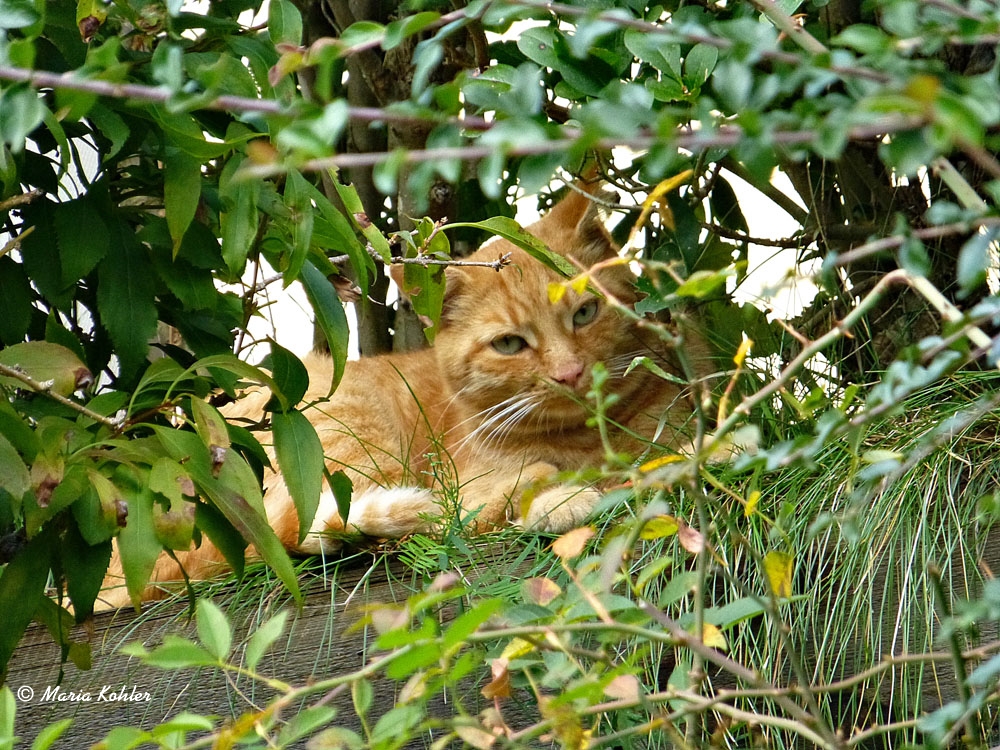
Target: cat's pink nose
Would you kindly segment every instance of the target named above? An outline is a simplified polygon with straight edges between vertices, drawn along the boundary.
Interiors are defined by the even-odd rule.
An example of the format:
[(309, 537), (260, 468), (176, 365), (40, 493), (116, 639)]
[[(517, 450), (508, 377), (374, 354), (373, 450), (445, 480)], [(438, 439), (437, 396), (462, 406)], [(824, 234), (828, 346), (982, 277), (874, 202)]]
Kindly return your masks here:
[(575, 388), (579, 382), (584, 370), (582, 362), (575, 360), (560, 363), (554, 370), (552, 376), (554, 381), (559, 384), (571, 388)]

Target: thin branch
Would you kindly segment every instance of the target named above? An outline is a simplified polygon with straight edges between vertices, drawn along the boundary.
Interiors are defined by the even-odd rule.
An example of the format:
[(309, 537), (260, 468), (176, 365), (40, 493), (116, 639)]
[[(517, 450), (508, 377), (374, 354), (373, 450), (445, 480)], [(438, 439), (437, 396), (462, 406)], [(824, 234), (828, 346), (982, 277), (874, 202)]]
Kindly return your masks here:
[(26, 229), (20, 234), (10, 239), (0, 250), (0, 258), (19, 248), (24, 239), (34, 231), (35, 227), (31, 226)]
[[(0, 65), (0, 80), (23, 83), (38, 89), (72, 90), (99, 96), (158, 104), (164, 104), (173, 100), (180, 104), (184, 103), (170, 88), (131, 83), (115, 83), (102, 80), (81, 78), (73, 71), (61, 74)], [(404, 125), (437, 121), (455, 124), (465, 129), (477, 131), (490, 129), (491, 124), (483, 118), (471, 116), (458, 118), (419, 116), (381, 108), (349, 106), (347, 110), (347, 118), (354, 121), (392, 123)], [(191, 99), (193, 109), (283, 115), (293, 115), (301, 110), (303, 106), (289, 106), (276, 100), (254, 98), (229, 95), (222, 95), (204, 101), (200, 99)]]
[[(493, 155), (500, 149), (508, 156), (527, 156), (547, 154), (572, 149), (584, 135), (578, 128), (562, 128), (565, 137), (539, 143), (504, 147), (498, 144), (422, 149), (388, 152), (350, 153), (318, 158), (295, 164), (295, 168), (303, 172), (372, 167), (391, 161), (408, 164), (459, 159), (467, 161), (477, 161)], [(687, 132), (677, 135), (673, 140), (673, 145), (683, 150), (698, 151), (713, 148), (732, 148), (746, 140), (747, 136), (740, 127), (725, 126), (710, 132)], [(891, 114), (878, 121), (848, 129), (846, 139), (867, 141), (887, 134), (916, 129), (926, 124), (926, 118), (921, 116)], [(664, 136), (643, 133), (632, 138), (620, 139), (603, 138), (592, 144), (594, 149), (607, 150), (621, 146), (643, 151), (665, 144)], [(807, 146), (816, 138), (813, 130), (776, 131), (768, 136), (771, 144), (781, 146)], [(283, 174), (293, 167), (280, 163), (241, 166), (240, 173), (245, 177), (265, 178)]]
[(44, 192), (39, 189), (33, 189), (17, 195), (15, 195), (0, 201), (0, 212), (6, 212), (18, 207), (28, 204), (43, 196)]
[(738, 242), (787, 249), (800, 248), (809, 242), (799, 233), (783, 239), (774, 239), (752, 236), (736, 230), (732, 230), (715, 223), (702, 221), (700, 226), (715, 235)]
[(457, 259), (440, 259), (425, 255), (409, 258), (391, 258), (390, 265), (419, 265), (424, 267), (433, 265), (438, 266), (479, 267), (486, 267), (498, 271), (510, 265), (512, 253), (508, 252), (500, 256), (495, 261), (472, 261)]
[(915, 237), (922, 240), (935, 240), (957, 234), (966, 234), (981, 228), (994, 227), (1000, 227), (1000, 217), (983, 217), (981, 218), (913, 230), (910, 235), (894, 235), (869, 242), (839, 254), (833, 262), (834, 266), (845, 266), (879, 253), (895, 249), (901, 246), (909, 236)]
[(29, 389), (47, 397), (95, 421), (105, 425), (117, 431), (123, 426), (124, 420), (120, 418), (110, 418), (93, 411), (53, 390), (53, 384), (49, 382), (40, 382), (16, 368), (0, 364), (0, 375), (17, 380)]

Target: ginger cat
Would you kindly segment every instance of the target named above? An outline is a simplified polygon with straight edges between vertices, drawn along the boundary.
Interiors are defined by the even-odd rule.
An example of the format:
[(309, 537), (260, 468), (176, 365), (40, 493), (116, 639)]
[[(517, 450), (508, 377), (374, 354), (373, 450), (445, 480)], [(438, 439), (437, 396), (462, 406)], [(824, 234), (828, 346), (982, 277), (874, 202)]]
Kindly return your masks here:
[[(667, 448), (688, 444), (682, 431), (692, 415), (691, 393), (641, 367), (622, 377), (634, 357), (647, 356), (666, 371), (681, 375), (672, 351), (654, 332), (635, 324), (589, 290), (579, 294), (569, 288), (559, 302), (549, 302), (549, 284), (563, 279), (508, 241), (494, 240), (473, 254), (469, 260), (491, 260), (510, 252), (512, 265), (499, 272), (483, 267), (448, 267), (444, 312), (434, 348), (411, 353), (385, 355), (349, 362), (341, 384), (331, 399), (306, 411), (321, 437), (330, 470), (345, 470), (354, 485), (348, 520), (340, 519), (332, 492), (326, 488), (306, 542), (298, 544), (298, 517), (279, 475), (265, 475), (265, 503), (269, 520), (283, 544), (292, 552), (310, 554), (334, 551), (341, 544), (327, 532), (360, 531), (369, 536), (395, 538), (430, 528), (444, 512), (433, 473), (450, 474), (464, 514), (474, 514), (474, 528), (481, 531), (517, 519), (525, 490), (531, 488), (534, 496), (521, 523), (529, 529), (562, 532), (582, 523), (601, 497), (598, 488), (550, 481), (560, 472), (600, 466), (606, 453), (597, 429), (585, 425), (592, 411), (586, 396), (592, 385), (592, 365), (603, 361), (611, 374), (606, 391), (619, 397), (610, 410), (612, 447), (635, 458), (653, 441)], [(616, 255), (617, 249), (586, 196), (573, 192), (527, 231), (584, 269)], [(596, 273), (596, 285), (628, 306), (638, 301), (634, 277), (626, 265), (614, 265)], [(221, 566), (221, 554), (206, 541), (198, 550), (177, 554), (191, 578), (202, 578)], [(322, 400), (330, 380), (331, 360), (316, 353), (306, 358), (312, 384), (304, 402)], [(269, 393), (258, 391), (239, 401), (227, 415), (258, 418)], [(181, 580), (175, 561), (163, 555), (154, 572), (153, 581)], [(115, 607), (128, 602), (123, 587), (101, 598)]]

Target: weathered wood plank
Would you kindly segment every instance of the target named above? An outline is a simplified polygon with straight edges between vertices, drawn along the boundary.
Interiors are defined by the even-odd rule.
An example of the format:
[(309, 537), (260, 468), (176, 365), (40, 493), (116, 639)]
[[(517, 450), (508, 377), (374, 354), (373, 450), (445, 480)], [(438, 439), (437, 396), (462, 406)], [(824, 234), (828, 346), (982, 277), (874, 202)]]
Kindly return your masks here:
[[(187, 616), (187, 601), (174, 600), (148, 605), (140, 616), (129, 610), (96, 614), (89, 637), (93, 652), (93, 668), (85, 672), (68, 663), (60, 682), (59, 648), (44, 629), (35, 626), (28, 631), (11, 662), (8, 683), (15, 692), (23, 686), (33, 689), (34, 699), (18, 701), (16, 733), (29, 740), (49, 723), (66, 717), (74, 719), (73, 727), (56, 748), (80, 748), (102, 739), (111, 728), (128, 725), (147, 729), (182, 711), (233, 718), (255, 706), (263, 706), (272, 693), (247, 679), (230, 682), (216, 669), (184, 670), (172, 673), (143, 666), (138, 660), (116, 653), (124, 643), (139, 642), (155, 646), (167, 632), (192, 637), (196, 628)], [(378, 565), (338, 565), (308, 576), (305, 606), (296, 614), (289, 630), (260, 664), (258, 672), (295, 684), (354, 671), (365, 665), (375, 636), (370, 628), (355, 628), (368, 605), (404, 601), (419, 584), (418, 577), (399, 562), (387, 560)], [(246, 592), (229, 591), (228, 613), (236, 626), (238, 643), (248, 637), (274, 601), (247, 601)], [(396, 684), (377, 680), (372, 716), (377, 718), (393, 707)], [(338, 709), (338, 720), (349, 726), (354, 716), (350, 691), (345, 691), (331, 701)], [(486, 701), (478, 695), (477, 680), (463, 686), (463, 695), (472, 706), (485, 707)], [(89, 702), (52, 700), (51, 691), (57, 685), (62, 693), (90, 694)], [(277, 582), (269, 587), (269, 599), (288, 598)], [(124, 690), (125, 696), (140, 695), (140, 701), (106, 700)], [(495, 575), (495, 570), (466, 571), (467, 575)], [(89, 636), (81, 627), (74, 635), (78, 640)]]

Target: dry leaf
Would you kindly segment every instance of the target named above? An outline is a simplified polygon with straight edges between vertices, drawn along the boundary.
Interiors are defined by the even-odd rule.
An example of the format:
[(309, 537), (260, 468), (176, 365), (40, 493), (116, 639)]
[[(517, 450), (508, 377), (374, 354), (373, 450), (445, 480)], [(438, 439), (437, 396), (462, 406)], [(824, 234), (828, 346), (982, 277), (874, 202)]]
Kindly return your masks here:
[(617, 676), (605, 687), (604, 692), (607, 697), (614, 699), (632, 701), (637, 701), (641, 694), (641, 686), (637, 678), (633, 675), (626, 674)]
[(454, 725), (454, 732), (466, 743), (478, 750), (486, 750), (492, 746), (496, 741), (497, 737), (491, 733), (479, 727), (466, 725)]
[(569, 559), (577, 556), (581, 554), (585, 548), (588, 541), (593, 537), (595, 533), (594, 529), (588, 526), (584, 526), (570, 531), (562, 535), (553, 543), (552, 548), (553, 552), (561, 559)]
[(682, 521), (678, 520), (678, 540), (684, 549), (693, 554), (699, 554), (705, 549), (705, 541), (703, 535), (697, 530), (689, 526)]
[(555, 582), (547, 578), (537, 577), (528, 579), (524, 582), (522, 587), (525, 598), (536, 604), (545, 607), (562, 593), (562, 589)]
[(493, 660), (491, 667), (492, 681), (482, 688), (481, 693), (486, 699), (505, 698), (511, 696), (510, 679), (509, 672), (507, 666), (509, 662), (507, 658), (502, 657)]

